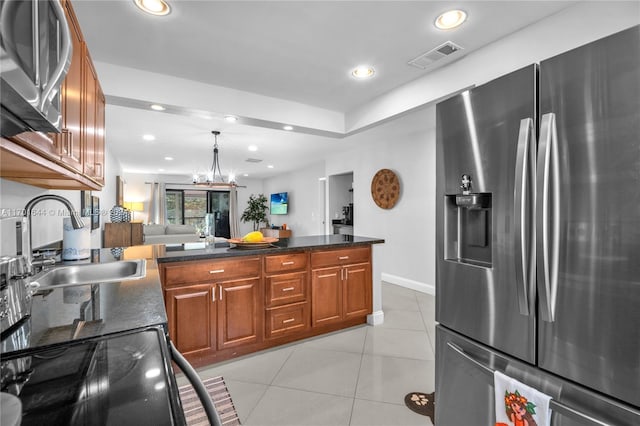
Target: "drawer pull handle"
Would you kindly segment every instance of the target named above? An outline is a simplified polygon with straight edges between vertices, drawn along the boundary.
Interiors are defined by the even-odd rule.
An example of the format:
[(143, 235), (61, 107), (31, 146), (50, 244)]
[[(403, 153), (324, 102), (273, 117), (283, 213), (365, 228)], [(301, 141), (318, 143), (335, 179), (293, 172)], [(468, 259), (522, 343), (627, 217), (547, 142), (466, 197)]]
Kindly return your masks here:
[(217, 270), (210, 270), (209, 273), (211, 274), (224, 273), (225, 270), (223, 269), (219, 269)]
[(282, 288), (281, 292), (282, 291), (283, 292), (296, 290), (295, 289), (294, 287), (285, 287), (287, 288)]
[(282, 262), (281, 265), (283, 266), (292, 265), (296, 262), (292, 261), (288, 261), (286, 262)]
[(283, 320), (282, 323), (284, 324), (289, 323), (295, 321), (295, 319), (293, 318), (289, 318), (291, 319)]
[(349, 258), (349, 256), (341, 256), (337, 259), (342, 260), (348, 260)]

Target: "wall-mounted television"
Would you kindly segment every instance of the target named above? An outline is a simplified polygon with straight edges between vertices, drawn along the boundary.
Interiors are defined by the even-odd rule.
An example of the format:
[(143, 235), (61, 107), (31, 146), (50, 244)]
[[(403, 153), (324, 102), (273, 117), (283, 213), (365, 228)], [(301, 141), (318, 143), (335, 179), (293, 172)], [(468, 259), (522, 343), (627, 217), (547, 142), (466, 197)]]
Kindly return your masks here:
[(288, 213), (288, 192), (277, 193), (271, 194), (270, 199), (270, 211), (271, 215), (282, 215)]

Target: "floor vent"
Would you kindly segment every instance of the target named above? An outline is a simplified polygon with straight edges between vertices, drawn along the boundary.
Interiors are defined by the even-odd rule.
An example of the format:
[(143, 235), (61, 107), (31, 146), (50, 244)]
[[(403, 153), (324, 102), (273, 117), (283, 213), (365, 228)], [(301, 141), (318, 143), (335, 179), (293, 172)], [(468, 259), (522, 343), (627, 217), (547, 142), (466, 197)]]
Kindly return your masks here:
[(460, 51), (464, 49), (463, 48), (450, 41), (448, 41), (427, 52), (420, 55), (412, 60), (408, 61), (408, 65), (410, 65), (420, 69), (426, 69), (432, 66), (436, 62)]
[(248, 158), (244, 161), (251, 163), (258, 163), (263, 161), (262, 159)]

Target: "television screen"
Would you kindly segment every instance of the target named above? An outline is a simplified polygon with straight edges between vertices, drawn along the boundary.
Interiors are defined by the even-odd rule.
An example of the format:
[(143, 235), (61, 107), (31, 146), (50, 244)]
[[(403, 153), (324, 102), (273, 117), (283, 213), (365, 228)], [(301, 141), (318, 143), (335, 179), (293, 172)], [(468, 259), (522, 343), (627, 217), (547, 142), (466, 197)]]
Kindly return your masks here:
[(287, 214), (288, 210), (288, 193), (286, 192), (271, 194), (270, 199), (270, 212), (272, 215)]

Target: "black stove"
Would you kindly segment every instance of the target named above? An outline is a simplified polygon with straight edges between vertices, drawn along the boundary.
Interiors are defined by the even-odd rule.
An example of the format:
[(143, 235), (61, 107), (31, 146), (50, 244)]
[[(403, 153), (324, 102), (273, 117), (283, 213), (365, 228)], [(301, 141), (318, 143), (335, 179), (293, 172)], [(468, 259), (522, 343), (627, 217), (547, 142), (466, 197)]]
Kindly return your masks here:
[[(0, 338), (0, 390), (18, 397), (22, 405), (21, 425), (185, 425), (185, 421), (172, 368), (162, 295), (156, 270), (149, 269), (145, 278), (128, 282), (95, 284), (51, 289), (11, 293), (2, 309), (10, 311), (24, 305), (11, 322), (3, 323)], [(15, 279), (2, 285), (3, 291), (23, 288), (24, 282)], [(27, 300), (25, 304), (13, 303), (11, 298)], [(105, 254), (101, 262), (114, 260)]]
[[(184, 424), (184, 418), (178, 414), (180, 405), (176, 398), (175, 383), (170, 372), (169, 357), (163, 327), (158, 326), (137, 330), (49, 347), (3, 354), (1, 363), (5, 374), (2, 383), (2, 392), (9, 392), (19, 397), (22, 404), (22, 425), (138, 425), (142, 424), (163, 425)], [(28, 322), (24, 323), (21, 333), (28, 335)], [(14, 375), (6, 374), (13, 369)]]

